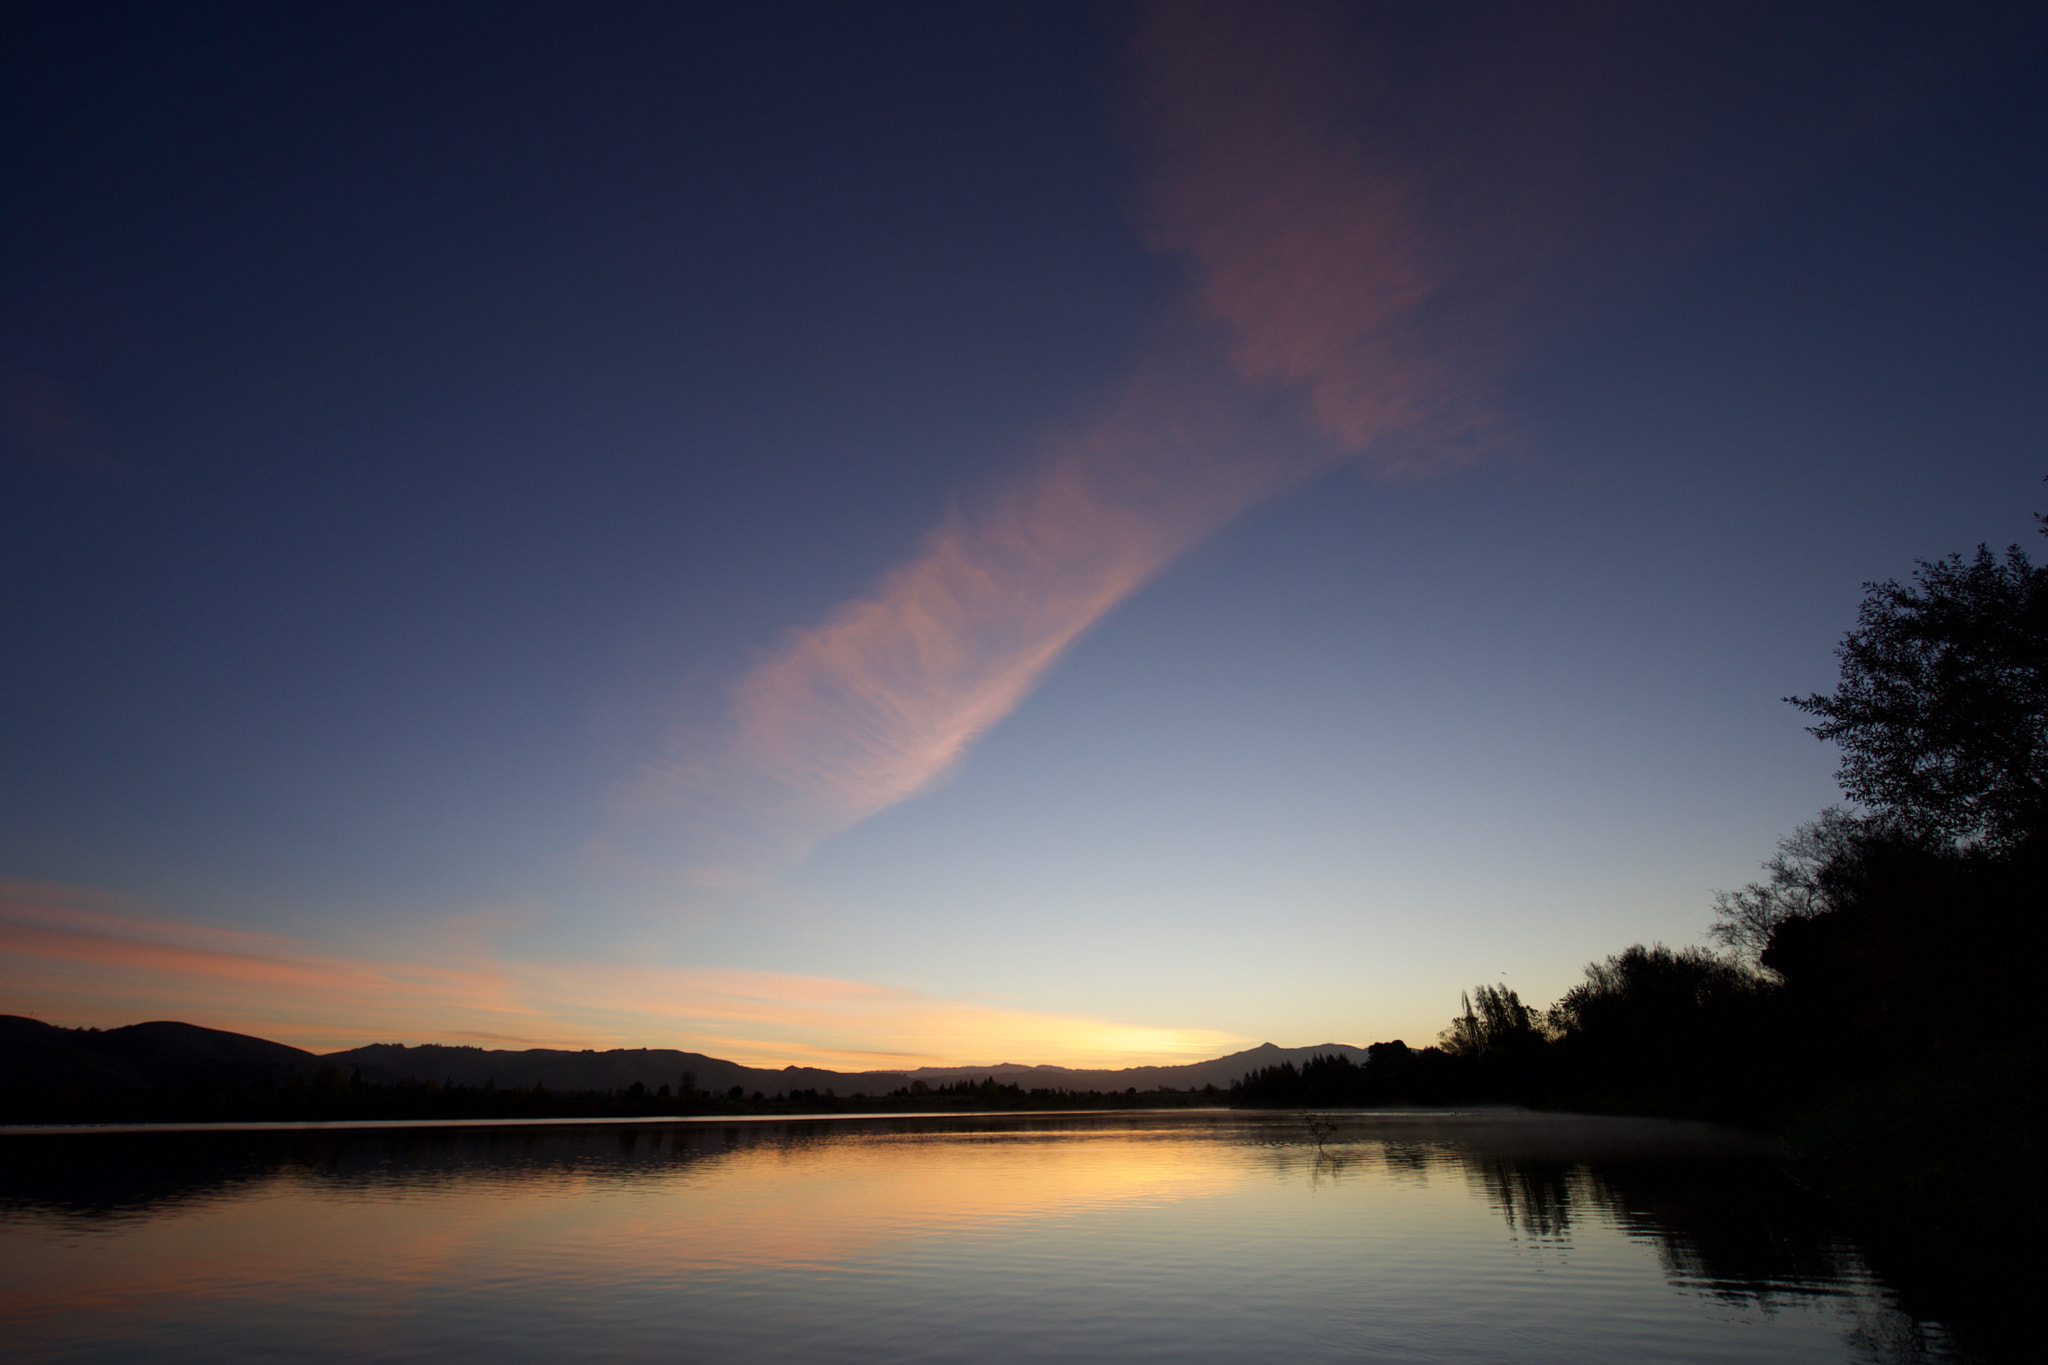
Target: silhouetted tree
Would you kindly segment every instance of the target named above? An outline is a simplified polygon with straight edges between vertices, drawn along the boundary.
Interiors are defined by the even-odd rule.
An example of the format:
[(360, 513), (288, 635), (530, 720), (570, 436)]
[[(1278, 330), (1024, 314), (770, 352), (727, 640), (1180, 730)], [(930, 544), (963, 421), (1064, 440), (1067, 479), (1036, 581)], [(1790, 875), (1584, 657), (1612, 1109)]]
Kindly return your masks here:
[(1560, 1084), (1586, 1101), (1664, 1112), (1731, 1115), (1767, 1111), (1777, 1098), (1762, 1072), (1769, 1041), (1766, 986), (1754, 971), (1699, 947), (1634, 946), (1584, 968), (1584, 980), (1565, 993), (1548, 1014), (1557, 1035)]
[(1894, 581), (1867, 584), (1858, 624), (1838, 648), (1842, 685), (1834, 692), (1786, 699), (1819, 719), (1810, 732), (1842, 747), (1838, 780), (1846, 794), (1907, 829), (1969, 845), (2007, 850), (2040, 831), (2048, 808), (2048, 566), (2035, 568), (2017, 545), (2002, 559), (1980, 544), (1975, 557), (1920, 562), (1911, 587)]
[(1853, 854), (1859, 841), (1873, 831), (1870, 820), (1834, 805), (1781, 841), (1777, 852), (1762, 865), (1770, 877), (1733, 892), (1714, 893), (1716, 923), (1707, 932), (1739, 960), (1751, 965), (1757, 964), (1776, 927), (1787, 920), (1820, 914), (1829, 908), (1825, 874), (1830, 865)]
[(1561, 1035), (1603, 1033), (1650, 1042), (1686, 1031), (1703, 1012), (1723, 1002), (1748, 999), (1760, 984), (1750, 972), (1699, 947), (1673, 950), (1663, 945), (1635, 945), (1601, 962), (1589, 963), (1584, 970), (1585, 980), (1568, 991), (1550, 1010), (1550, 1021)]
[(1388, 1097), (1375, 1088), (1375, 1077), (1370, 1067), (1358, 1065), (1343, 1055), (1316, 1055), (1309, 1058), (1298, 1068), (1288, 1061), (1247, 1073), (1231, 1090), (1232, 1102), (1256, 1107), (1315, 1108), (1336, 1108), (1383, 1102)]
[(1542, 1012), (1523, 1004), (1512, 988), (1484, 983), (1470, 993), (1461, 995), (1461, 1012), (1440, 1035), (1440, 1051), (1450, 1071), (1450, 1092), (1464, 1098), (1532, 1102), (1541, 1096), (1547, 1073), (1549, 1033)]
[(2037, 843), (2006, 854), (1949, 846), (1899, 830), (1870, 833), (1821, 869), (1824, 912), (1787, 920), (1775, 928), (1760, 961), (1784, 979), (1796, 1033), (1839, 1057), (1853, 1051), (1879, 1067), (1912, 1056), (1956, 1048), (1996, 1049), (2041, 1031), (2034, 982), (2044, 944), (2048, 849)]
[(1546, 1038), (1542, 1012), (1521, 1003), (1514, 989), (1484, 983), (1476, 988), (1477, 1006), (1475, 1011), (1473, 994), (1461, 993), (1462, 1013), (1440, 1034), (1440, 1046), (1451, 1056), (1472, 1060), (1507, 1057), (1540, 1047)]

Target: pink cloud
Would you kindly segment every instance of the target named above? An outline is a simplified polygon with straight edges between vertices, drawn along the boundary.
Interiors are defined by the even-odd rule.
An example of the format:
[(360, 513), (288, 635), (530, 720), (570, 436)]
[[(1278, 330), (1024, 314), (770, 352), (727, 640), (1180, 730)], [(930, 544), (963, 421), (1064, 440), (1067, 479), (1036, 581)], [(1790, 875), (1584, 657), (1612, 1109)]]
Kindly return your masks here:
[[(1154, 244), (1189, 259), (1201, 323), (1157, 348), (1115, 402), (982, 509), (950, 514), (915, 555), (819, 623), (792, 633), (772, 656), (737, 680), (724, 733), (692, 736), (623, 795), (622, 810), (663, 815), (770, 861), (800, 855), (817, 839), (930, 788), (956, 766), (978, 738), (1015, 708), (1075, 641), (1185, 550), (1236, 515), (1341, 461), (1374, 452), (1382, 472), (1418, 472), (1462, 461), (1446, 447), (1423, 459), (1377, 452), (1376, 441), (1440, 416), (1443, 385), (1409, 333), (1434, 294), (1434, 264), (1410, 179), (1346, 132), (1342, 64), (1332, 53), (1328, 24), (1295, 22), (1292, 10), (1226, 10), (1176, 5), (1156, 8), (1140, 42), (1158, 159), (1147, 189), (1146, 227)], [(1307, 425), (1250, 415), (1275, 389), (1300, 399)]]
[(47, 464), (101, 473), (123, 470), (123, 463), (104, 451), (94, 423), (71, 397), (45, 374), (0, 362), (0, 443), (13, 448), (23, 456)]
[(1361, 137), (1347, 106), (1357, 55), (1330, 11), (1313, 7), (1178, 5), (1152, 6), (1139, 43), (1157, 159), (1147, 189), (1149, 239), (1191, 260), (1202, 305), (1232, 328), (1231, 361), (1248, 383), (1302, 391), (1320, 427), (1352, 453), (1367, 452), (1379, 438), (1422, 421), (1442, 390), (1441, 378), (1416, 345), (1415, 322), (1440, 285), (1443, 262), (1432, 248), (1415, 175)]
[(922, 791), (951, 769), (980, 735), (1011, 711), (1073, 642), (1183, 550), (1246, 505), (1302, 475), (1311, 462), (1250, 453), (1239, 443), (1250, 438), (1211, 403), (1161, 404), (1152, 386), (1140, 384), (1085, 433), (1058, 446), (1039, 470), (975, 513), (957, 511), (931, 534), (921, 554), (886, 574), (873, 594), (847, 603), (819, 625), (793, 633), (775, 655), (743, 676), (735, 690), (723, 769), (684, 774), (699, 780), (743, 774), (761, 782), (784, 816), (806, 833), (834, 830)]
[(134, 1021), (134, 1012), (273, 1037), (303, 1046), (340, 1045), (417, 1032), (444, 1018), (535, 1021), (535, 1013), (511, 997), (507, 975), (487, 968), (357, 958), (287, 935), (163, 920), (89, 889), (0, 880), (0, 991), (18, 1008), (58, 1022)]
[[(1700, 48), (1732, 41), (1711, 16), (1679, 24), (1600, 4), (1500, 11), (1484, 25), (1398, 25), (1360, 6), (1173, 2), (1145, 8), (1136, 31), (1137, 101), (1150, 158), (1137, 203), (1146, 241), (1187, 265), (1188, 304), (1119, 396), (982, 508), (949, 515), (915, 554), (818, 623), (796, 631), (734, 686), (724, 730), (693, 732), (624, 795), (621, 810), (652, 812), (723, 844), (692, 883), (731, 885), (941, 781), (987, 730), (1015, 709), (1075, 641), (1185, 550), (1242, 511), (1339, 464), (1401, 479), (1443, 474), (1513, 445), (1494, 423), (1490, 392), (1523, 354), (1670, 263), (1815, 138), (1811, 131), (1755, 136), (1761, 113), (1703, 127), (1699, 107), (1731, 108)], [(1779, 104), (1818, 99), (1795, 81)]]

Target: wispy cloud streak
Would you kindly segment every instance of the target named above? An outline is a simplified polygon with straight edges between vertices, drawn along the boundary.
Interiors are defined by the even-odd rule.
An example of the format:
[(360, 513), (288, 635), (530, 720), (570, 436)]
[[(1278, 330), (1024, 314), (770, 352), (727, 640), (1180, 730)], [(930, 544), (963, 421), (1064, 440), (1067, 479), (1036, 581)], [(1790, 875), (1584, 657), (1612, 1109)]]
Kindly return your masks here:
[(1139, 40), (1150, 124), (1157, 154), (1146, 192), (1150, 242), (1191, 260), (1201, 304), (1230, 327), (1229, 359), (1245, 382), (1297, 390), (1306, 395), (1316, 423), (1348, 454), (1364, 453), (1388, 433), (1417, 424), (1442, 397), (1443, 378), (1416, 347), (1415, 320), (1439, 288), (1445, 261), (1432, 244), (1414, 174), (1362, 136), (1350, 94), (1358, 55), (1329, 10), (1313, 6), (1161, 5), (1153, 7)]
[[(1198, 296), (1192, 323), (1159, 347), (1108, 410), (982, 510), (951, 514), (914, 557), (815, 626), (793, 632), (774, 655), (737, 680), (726, 730), (652, 766), (628, 797), (635, 810), (657, 804), (760, 854), (800, 855), (814, 840), (934, 786), (988, 728), (1013, 711), (1066, 649), (1183, 551), (1237, 514), (1440, 410), (1442, 385), (1403, 336), (1434, 288), (1423, 226), (1407, 182), (1343, 131), (1342, 72), (1321, 26), (1268, 22), (1273, 11), (1157, 9), (1141, 41), (1158, 166), (1147, 188), (1146, 229), (1154, 245), (1189, 259)], [(1381, 470), (1417, 472), (1432, 462), (1383, 459)], [(1275, 420), (1275, 399), (1306, 412)]]
[(1255, 436), (1231, 404), (1160, 371), (1133, 383), (1116, 404), (1080, 434), (1058, 443), (1038, 471), (974, 511), (957, 510), (931, 534), (920, 555), (890, 571), (871, 595), (848, 603), (818, 625), (792, 633), (776, 653), (742, 677), (734, 690), (729, 729), (718, 744), (655, 770), (646, 784), (686, 799), (712, 794), (756, 820), (757, 837), (790, 850), (926, 789), (958, 761), (977, 737), (1012, 710), (1075, 640), (1186, 548), (1242, 509), (1313, 470), (1321, 458), (1306, 442), (1245, 453)]
[(1538, 336), (1557, 336), (1629, 293), (1711, 232), (1755, 186), (1785, 172), (1842, 121), (1812, 107), (1861, 106), (1881, 78), (1786, 79), (1768, 110), (1729, 97), (1722, 75), (1755, 60), (1741, 28), (1597, 4), (1487, 9), (1484, 21), (1409, 16), (1334, 4), (1171, 2), (1143, 9), (1133, 45), (1147, 166), (1136, 204), (1145, 241), (1186, 264), (1188, 295), (1125, 391), (983, 509), (950, 515), (916, 555), (738, 679), (723, 730), (696, 733), (634, 787), (627, 805), (644, 813), (651, 803), (769, 864), (938, 783), (988, 728), (1013, 711), (1071, 644), (1186, 549), (1242, 511), (1338, 464), (1397, 479), (1440, 475), (1512, 443), (1493, 429), (1491, 393)]

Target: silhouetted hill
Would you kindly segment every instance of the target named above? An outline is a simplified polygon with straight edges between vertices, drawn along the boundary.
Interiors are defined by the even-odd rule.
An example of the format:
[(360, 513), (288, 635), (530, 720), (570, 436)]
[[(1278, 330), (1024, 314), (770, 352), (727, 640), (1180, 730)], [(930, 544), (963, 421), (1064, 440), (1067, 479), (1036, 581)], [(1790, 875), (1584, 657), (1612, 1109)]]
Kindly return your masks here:
[(663, 1085), (680, 1088), (683, 1073), (691, 1073), (693, 1089), (720, 1092), (735, 1086), (768, 1094), (800, 1089), (834, 1089), (840, 1096), (857, 1092), (877, 1094), (908, 1085), (908, 1076), (899, 1072), (846, 1073), (814, 1068), (761, 1069), (694, 1053), (670, 1049), (558, 1050), (554, 1049), (488, 1050), (472, 1046), (376, 1044), (322, 1056), (320, 1062), (337, 1066), (346, 1073), (359, 1068), (366, 1083), (387, 1084), (409, 1080), (501, 1089), (542, 1086), (555, 1091), (619, 1091), (638, 1083), (651, 1092)]
[(78, 1086), (93, 1089), (136, 1089), (156, 1087), (246, 1086), (312, 1072), (321, 1062), (314, 1054), (269, 1040), (172, 1021), (158, 1021), (105, 1030), (61, 1028), (19, 1016), (0, 1016), (0, 1084), (11, 1086)]
[(365, 1082), (390, 1083), (413, 1079), (469, 1086), (528, 1087), (539, 1084), (556, 1091), (619, 1091), (639, 1082), (651, 1092), (662, 1085), (678, 1086), (684, 1070), (693, 1074), (694, 1088), (719, 1092), (739, 1085), (747, 1094), (832, 1089), (839, 1095), (887, 1093), (920, 1080), (932, 1085), (987, 1077), (1028, 1090), (1049, 1089), (1112, 1091), (1228, 1087), (1248, 1072), (1289, 1061), (1299, 1064), (1316, 1055), (1340, 1055), (1363, 1065), (1366, 1050), (1336, 1043), (1307, 1048), (1281, 1048), (1269, 1043), (1225, 1057), (1177, 1066), (1090, 1070), (1008, 1063), (976, 1067), (927, 1067), (901, 1071), (840, 1072), (816, 1068), (757, 1069), (700, 1054), (664, 1049), (616, 1049), (603, 1052), (538, 1049), (511, 1051), (462, 1046), (379, 1044), (328, 1055), (320, 1060), (348, 1069), (359, 1067)]
[(330, 1066), (374, 1086), (413, 1082), (506, 1090), (542, 1087), (555, 1092), (620, 1092), (638, 1083), (651, 1093), (664, 1086), (680, 1091), (687, 1072), (693, 1089), (721, 1093), (734, 1087), (771, 1096), (802, 1090), (879, 1096), (920, 1081), (933, 1085), (992, 1077), (1002, 1084), (1034, 1089), (1108, 1092), (1226, 1088), (1250, 1071), (1322, 1055), (1365, 1062), (1365, 1050), (1336, 1043), (1307, 1048), (1260, 1047), (1203, 1062), (1174, 1066), (1090, 1070), (1015, 1064), (856, 1072), (800, 1067), (754, 1068), (711, 1056), (671, 1049), (558, 1050), (488, 1050), (474, 1046), (378, 1044), (322, 1055), (246, 1035), (172, 1022), (153, 1022), (109, 1030), (65, 1029), (17, 1016), (0, 1016), (0, 1085), (12, 1087), (79, 1087), (95, 1090), (248, 1085), (283, 1081)]
[(1011, 1064), (977, 1067), (921, 1068), (906, 1073), (910, 1078), (934, 1083), (992, 1076), (1001, 1083), (1018, 1085), (1028, 1090), (1037, 1088), (1108, 1091), (1170, 1089), (1199, 1089), (1210, 1084), (1224, 1090), (1250, 1072), (1289, 1061), (1298, 1066), (1315, 1056), (1341, 1056), (1362, 1066), (1367, 1060), (1367, 1049), (1329, 1042), (1315, 1047), (1283, 1048), (1266, 1042), (1255, 1048), (1198, 1063), (1113, 1070), (1091, 1070)]

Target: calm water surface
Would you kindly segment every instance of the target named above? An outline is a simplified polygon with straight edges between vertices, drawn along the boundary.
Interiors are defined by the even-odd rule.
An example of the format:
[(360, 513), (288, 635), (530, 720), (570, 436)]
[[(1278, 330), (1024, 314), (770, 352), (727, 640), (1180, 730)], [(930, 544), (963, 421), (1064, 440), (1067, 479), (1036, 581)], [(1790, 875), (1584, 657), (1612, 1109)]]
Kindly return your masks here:
[(1793, 1361), (1970, 1359), (1936, 1324), (1914, 1321), (1872, 1277), (1825, 1207), (1797, 1187), (1768, 1143), (1701, 1125), (1518, 1114), (1349, 1114), (1319, 1147), (1300, 1115), (1188, 1112), (1097, 1115), (838, 1119), (549, 1127), (0, 1137), (0, 1356), (10, 1360), (992, 1361)]

